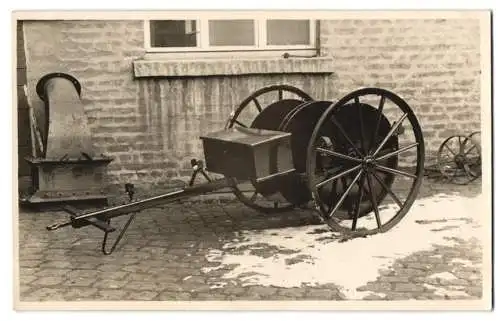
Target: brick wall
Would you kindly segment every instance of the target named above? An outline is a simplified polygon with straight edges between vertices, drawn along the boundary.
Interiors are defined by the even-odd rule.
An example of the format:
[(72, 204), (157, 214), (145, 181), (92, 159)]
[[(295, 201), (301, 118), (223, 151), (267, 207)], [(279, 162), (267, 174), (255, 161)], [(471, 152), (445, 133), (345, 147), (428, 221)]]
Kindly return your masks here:
[[(157, 79), (139, 80), (142, 116), (141, 123), (145, 125), (145, 130), (141, 137), (144, 141), (129, 147), (125, 140), (113, 147), (123, 160), (130, 161), (133, 156), (138, 162), (131, 166), (127, 166), (122, 173), (132, 179), (139, 179), (153, 182), (171, 179), (177, 176), (187, 179), (192, 173), (189, 159), (203, 157), (202, 141), (199, 136), (224, 128), (231, 111), (256, 90), (265, 86), (284, 83), (292, 85), (302, 89), (314, 98), (324, 96), (324, 89), (330, 82), (329, 76), (313, 75), (295, 75), (275, 75), (253, 76), (249, 75), (175, 79), (171, 80)], [(252, 102), (237, 119), (248, 126), (259, 112)], [(277, 100), (277, 92), (271, 92), (258, 98), (263, 107)], [(293, 98), (286, 94), (284, 98)], [(148, 164), (146, 169), (144, 164)]]
[(480, 129), (480, 31), (479, 20), (469, 20), (461, 19), (451, 20), (437, 19), (435, 20), (330, 20), (321, 22), (321, 34), (322, 54), (333, 57), (337, 79), (335, 83), (335, 94), (339, 97), (360, 87), (381, 87), (392, 91), (401, 96), (414, 110), (421, 124), (425, 139), (428, 165), (433, 164), (437, 149), (444, 139), (454, 133), (470, 133)]
[(222, 127), (230, 111), (251, 92), (263, 86), (274, 83), (288, 83), (300, 87), (317, 99), (335, 100), (355, 89), (367, 86), (381, 87), (394, 91), (408, 101), (418, 116), (426, 137), (428, 156), (432, 157), (442, 140), (453, 131), (469, 132), (479, 128), (479, 22), (472, 20), (337, 20), (321, 22), (321, 42), (323, 55), (332, 57), (336, 74), (332, 76), (300, 74), (286, 75), (257, 75), (148, 79), (134, 79), (132, 61), (144, 56), (143, 21), (26, 21), (24, 25), (29, 93), (29, 101), (39, 111), (43, 105), (34, 92), (34, 87), (39, 78), (47, 73), (58, 71), (71, 73), (81, 82), (84, 107), (89, 120), (96, 151), (117, 157), (109, 166), (109, 183), (122, 183), (128, 181), (140, 181), (153, 184), (170, 178), (187, 178), (189, 158), (202, 156), (199, 135)]
[[(132, 61), (144, 56), (143, 22), (139, 21), (31, 21), (25, 23), (24, 31), (27, 43), (29, 99), (41, 116), (43, 104), (36, 95), (34, 89), (38, 80), (47, 73), (58, 71), (72, 74), (81, 82), (84, 107), (91, 129), (94, 146), (97, 152), (116, 157), (108, 167), (109, 181), (113, 185), (130, 181), (146, 184), (153, 184), (173, 179), (187, 180), (191, 174), (190, 158), (203, 158), (200, 135), (223, 128), (231, 112), (240, 102), (254, 91), (267, 85), (282, 83), (298, 86), (314, 97), (322, 98), (325, 88), (331, 88), (332, 79), (321, 72), (316, 75), (298, 73), (283, 75), (272, 73), (250, 75), (246, 74), (194, 77), (154, 78), (134, 78)], [(249, 108), (246, 117), (249, 121), (255, 116), (257, 108)], [(264, 107), (268, 104), (265, 99), (260, 101)], [(221, 63), (219, 70), (228, 66)]]
[(39, 114), (44, 103), (37, 97), (34, 89), (38, 80), (45, 74), (59, 71), (69, 73), (75, 76), (82, 84), (82, 98), (87, 115), (91, 119), (99, 115), (100, 121), (93, 122), (93, 129), (97, 129), (101, 126), (111, 131), (116, 129), (115, 120), (109, 120), (138, 110), (138, 84), (134, 82), (131, 68), (133, 60), (143, 55), (143, 34), (141, 21), (25, 21), (24, 26), (25, 40), (27, 44), (26, 58), (28, 67), (27, 72), (29, 91), (29, 100)]
[[(43, 102), (37, 97), (34, 89), (38, 80), (47, 73), (58, 72), (70, 73), (78, 79), (82, 86), (82, 99), (85, 111), (88, 118), (93, 136), (92, 138), (97, 152), (114, 156), (111, 147), (125, 139), (133, 147), (138, 133), (144, 131), (144, 126), (135, 121), (140, 112), (139, 103), (139, 86), (134, 80), (132, 70), (132, 61), (143, 55), (143, 21), (25, 21), (24, 26), (25, 40), (27, 44), (27, 74), (29, 90), (29, 101), (37, 112), (38, 117), (43, 116)], [(110, 183), (120, 181), (119, 173), (124, 165), (118, 157), (109, 167)]]

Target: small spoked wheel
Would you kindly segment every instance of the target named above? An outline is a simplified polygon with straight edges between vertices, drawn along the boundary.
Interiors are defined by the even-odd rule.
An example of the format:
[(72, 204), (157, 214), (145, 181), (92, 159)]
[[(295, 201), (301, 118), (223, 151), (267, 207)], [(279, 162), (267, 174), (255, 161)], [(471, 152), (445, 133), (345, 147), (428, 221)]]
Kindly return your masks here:
[[(259, 89), (241, 102), (237, 109), (232, 112), (226, 124), (226, 129), (238, 126), (248, 128), (255, 128), (273, 130), (277, 130), (285, 116), (296, 107), (306, 101), (311, 101), (313, 98), (298, 88), (288, 85), (274, 85)], [(259, 192), (254, 183), (250, 182), (238, 182), (234, 179), (232, 189), (237, 199), (247, 206), (264, 213), (276, 213), (288, 211), (295, 206), (278, 196), (263, 195)]]
[(440, 172), (447, 181), (460, 185), (465, 185), (477, 179), (481, 174), (481, 150), (477, 140), (473, 139), (472, 134), (468, 136), (462, 135), (454, 135), (447, 138), (440, 146), (438, 150), (438, 167)]
[(425, 154), (423, 135), (416, 116), (405, 101), (390, 91), (376, 88), (366, 88), (352, 92), (336, 103), (329, 106), (317, 123), (310, 140), (307, 152), (307, 179), (316, 208), (326, 222), (332, 229), (349, 237), (363, 236), (387, 231), (396, 225), (407, 213), (417, 196), (423, 175)]

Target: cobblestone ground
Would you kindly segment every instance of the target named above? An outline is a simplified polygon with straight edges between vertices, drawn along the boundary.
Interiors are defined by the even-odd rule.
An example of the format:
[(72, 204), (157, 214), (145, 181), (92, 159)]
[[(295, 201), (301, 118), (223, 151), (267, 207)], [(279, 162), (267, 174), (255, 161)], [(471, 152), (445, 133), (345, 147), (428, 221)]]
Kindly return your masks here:
[[(258, 213), (237, 202), (180, 202), (163, 208), (146, 210), (137, 216), (117, 251), (108, 257), (100, 253), (101, 231), (88, 227), (76, 230), (68, 228), (49, 233), (44, 227), (66, 217), (62, 212), (39, 212), (24, 210), (19, 214), (20, 301), (129, 300), (344, 300), (346, 298), (336, 284), (287, 288), (257, 285), (244, 286), (242, 279), (225, 280), (218, 286), (214, 286), (232, 266), (228, 266), (205, 273), (204, 269), (217, 266), (219, 263), (208, 261), (207, 255), (211, 249), (221, 249), (226, 241), (235, 239), (235, 231), (254, 230), (320, 224), (312, 212), (305, 210), (271, 215)], [(377, 294), (366, 294), (365, 300), (430, 299), (476, 299), (481, 297), (481, 246), (478, 241), (461, 239), (459, 234), (455, 236), (455, 245), (426, 247), (394, 262), (390, 268), (382, 269), (376, 279), (358, 289)], [(449, 185), (428, 180), (424, 184), (419, 197), (425, 197), (440, 192), (457, 192), (466, 197), (476, 196), (481, 190), (479, 181), (466, 186)], [(272, 256), (281, 249), (268, 246), (262, 250), (262, 256)], [(114, 220), (112, 225), (121, 224), (126, 220), (122, 217)]]

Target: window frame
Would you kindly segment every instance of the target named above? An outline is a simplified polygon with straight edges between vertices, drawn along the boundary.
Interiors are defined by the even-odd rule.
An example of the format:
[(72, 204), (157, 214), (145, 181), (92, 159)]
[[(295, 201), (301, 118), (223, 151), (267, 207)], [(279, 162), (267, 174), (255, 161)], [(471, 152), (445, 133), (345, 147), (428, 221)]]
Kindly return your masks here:
[[(179, 19), (173, 18), (171, 19), (156, 19), (144, 20), (144, 45), (147, 53), (180, 53), (203, 52), (253, 52), (278, 51), (313, 50), (317, 50), (317, 20), (313, 19), (295, 19), (263, 18), (256, 19), (236, 18), (198, 19)], [(196, 35), (197, 47), (151, 47), (151, 35), (150, 20), (195, 20), (200, 30)], [(253, 20), (255, 24), (254, 38), (255, 42), (255, 46), (209, 46), (209, 20)], [(267, 45), (267, 20), (309, 20), (309, 37), (310, 43), (306, 45)]]

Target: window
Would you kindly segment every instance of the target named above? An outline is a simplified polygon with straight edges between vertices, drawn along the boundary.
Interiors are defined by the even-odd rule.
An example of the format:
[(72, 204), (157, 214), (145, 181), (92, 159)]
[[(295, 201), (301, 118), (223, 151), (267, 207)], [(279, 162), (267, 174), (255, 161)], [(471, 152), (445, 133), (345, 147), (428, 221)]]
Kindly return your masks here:
[(145, 21), (146, 43), (146, 48), (148, 52), (231, 51), (300, 50), (315, 48), (315, 22), (311, 20), (269, 19), (230, 19), (218, 20), (203, 19), (199, 20), (155, 20)]

